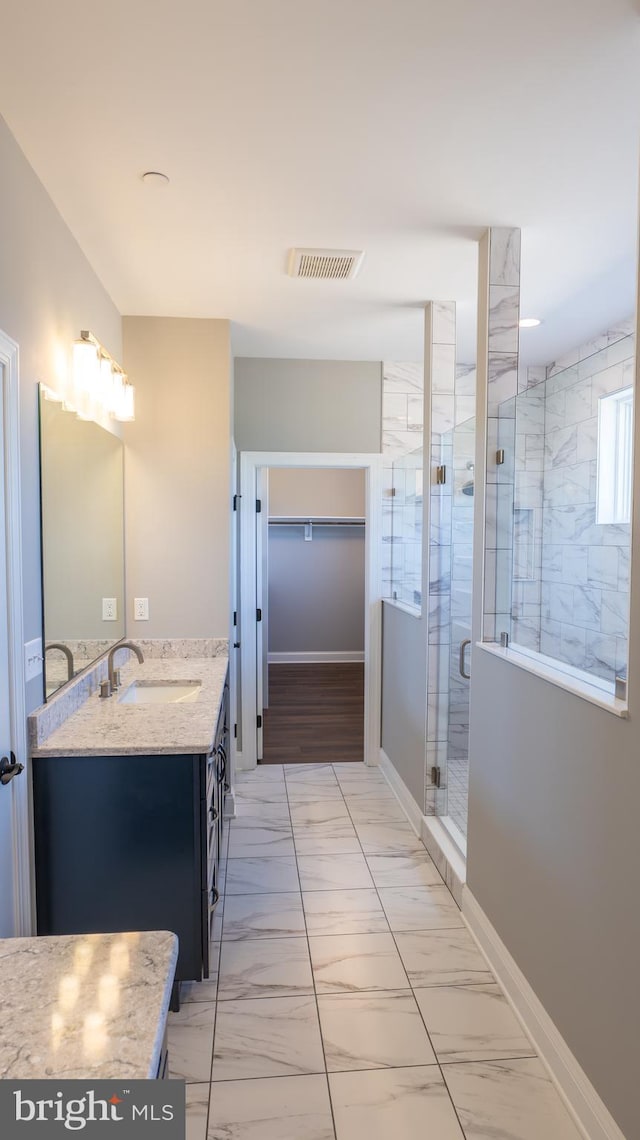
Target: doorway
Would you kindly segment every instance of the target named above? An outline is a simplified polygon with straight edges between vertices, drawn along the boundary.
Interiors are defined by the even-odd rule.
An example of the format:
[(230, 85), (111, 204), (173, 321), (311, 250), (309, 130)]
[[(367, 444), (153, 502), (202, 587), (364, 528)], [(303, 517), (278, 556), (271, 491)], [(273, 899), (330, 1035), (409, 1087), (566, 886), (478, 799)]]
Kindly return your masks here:
[(20, 766), (17, 777), (11, 774), (12, 765), (25, 766), (27, 762), (25, 693), (24, 687), (19, 442), (18, 346), (0, 331), (0, 751), (6, 783), (0, 782), (0, 937), (32, 934), (28, 787), (26, 775)]
[(258, 584), (262, 599), (262, 621), (258, 629), (262, 662), (262, 752), (258, 760), (265, 763), (318, 763), (330, 756), (335, 761), (364, 761), (364, 659), (366, 518), (365, 513), (365, 471), (360, 468), (274, 468), (263, 470), (262, 483), (261, 542), (263, 554)]
[(381, 501), (381, 457), (377, 455), (245, 453), (241, 457), (241, 602), (241, 750), (236, 752), (236, 768), (247, 771), (260, 762), (270, 763), (357, 760), (378, 764), (380, 743), (380, 658), (381, 654), (379, 548)]

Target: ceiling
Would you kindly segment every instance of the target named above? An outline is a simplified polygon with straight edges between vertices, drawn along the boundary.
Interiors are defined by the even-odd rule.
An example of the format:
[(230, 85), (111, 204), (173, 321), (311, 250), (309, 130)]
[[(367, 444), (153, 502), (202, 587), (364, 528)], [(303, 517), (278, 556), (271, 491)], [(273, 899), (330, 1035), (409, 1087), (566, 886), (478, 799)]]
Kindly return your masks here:
[[(422, 351), (422, 304), (431, 297), (458, 301), (460, 359), (474, 357), (477, 238), (488, 224), (517, 225), (523, 229), (523, 313), (543, 318), (542, 328), (522, 335), (527, 360), (543, 363), (630, 313), (633, 307), (640, 121), (640, 20), (635, 0), (409, 0), (112, 0), (102, 5), (79, 0), (32, 0), (27, 4), (4, 4), (0, 107), (13, 133), (122, 314), (228, 317), (233, 321), (235, 354), (356, 359), (419, 359)], [(285, 275), (287, 251), (292, 245), (362, 248), (367, 252), (359, 277), (349, 282), (298, 282)], [(172, 180), (166, 190), (149, 189), (140, 178), (148, 169), (166, 172)]]

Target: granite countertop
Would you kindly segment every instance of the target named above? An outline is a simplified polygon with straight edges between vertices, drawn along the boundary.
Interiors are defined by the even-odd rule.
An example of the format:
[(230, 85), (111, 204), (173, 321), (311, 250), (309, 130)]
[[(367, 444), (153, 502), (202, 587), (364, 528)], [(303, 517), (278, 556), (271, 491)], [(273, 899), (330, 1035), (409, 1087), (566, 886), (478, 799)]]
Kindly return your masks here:
[[(122, 684), (117, 693), (104, 700), (95, 692), (59, 727), (31, 752), (35, 757), (80, 755), (85, 756), (147, 754), (199, 754), (208, 752), (213, 743), (228, 661), (226, 656), (202, 658), (148, 658), (141, 666), (132, 655), (121, 668)], [(122, 704), (118, 699), (133, 680), (201, 680), (201, 689), (195, 701), (186, 703), (148, 704)]]
[(177, 935), (164, 931), (0, 939), (0, 975), (2, 979), (2, 1003), (0, 1009), (0, 1079), (48, 1078), (156, 1078), (178, 951)]

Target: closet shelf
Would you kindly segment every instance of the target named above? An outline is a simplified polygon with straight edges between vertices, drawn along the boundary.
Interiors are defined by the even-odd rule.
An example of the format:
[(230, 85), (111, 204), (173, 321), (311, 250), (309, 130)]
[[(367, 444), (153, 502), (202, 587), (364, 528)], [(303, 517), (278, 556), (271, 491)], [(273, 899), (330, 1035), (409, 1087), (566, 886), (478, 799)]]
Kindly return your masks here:
[(316, 526), (365, 526), (365, 517), (337, 516), (309, 516), (270, 516), (268, 521), (270, 526), (295, 526), (300, 525), (305, 526), (309, 525)]

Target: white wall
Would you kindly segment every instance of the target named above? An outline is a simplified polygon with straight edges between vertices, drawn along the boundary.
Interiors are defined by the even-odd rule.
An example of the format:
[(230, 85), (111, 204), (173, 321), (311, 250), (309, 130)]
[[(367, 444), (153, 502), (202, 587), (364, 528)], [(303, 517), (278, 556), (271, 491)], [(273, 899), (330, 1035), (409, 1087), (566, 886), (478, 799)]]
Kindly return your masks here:
[[(64, 390), (70, 377), (72, 343), (82, 328), (90, 328), (116, 359), (122, 359), (121, 317), (1, 117), (0, 122), (0, 328), (20, 345), (21, 455), (25, 639), (40, 637), (42, 626), (40, 564), (39, 464), (38, 443), (38, 380)], [(30, 711), (42, 701), (42, 677), (32, 680), (27, 687), (27, 707)]]
[[(228, 321), (145, 317), (124, 317), (124, 364), (136, 386), (136, 420), (125, 429), (125, 518), (127, 577), (127, 633), (134, 637), (228, 637), (229, 622), (229, 539), (231, 500), (231, 429), (232, 387)], [(148, 597), (150, 621), (133, 620), (133, 597)]]

